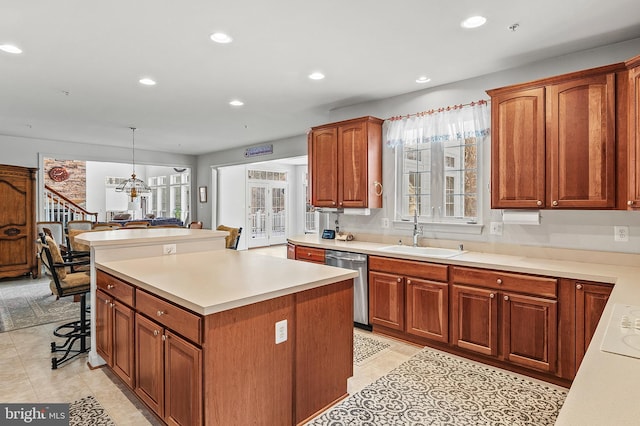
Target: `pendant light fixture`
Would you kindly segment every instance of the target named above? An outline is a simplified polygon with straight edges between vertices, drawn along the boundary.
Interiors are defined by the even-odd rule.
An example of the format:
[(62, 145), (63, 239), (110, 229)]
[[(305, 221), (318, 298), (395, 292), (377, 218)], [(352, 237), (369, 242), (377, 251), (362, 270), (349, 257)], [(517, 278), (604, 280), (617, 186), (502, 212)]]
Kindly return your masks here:
[(130, 197), (131, 202), (134, 202), (137, 196), (142, 193), (148, 193), (152, 190), (146, 185), (144, 181), (136, 178), (135, 169), (135, 127), (129, 127), (132, 131), (132, 171), (131, 178), (119, 184), (115, 189), (116, 192), (126, 192)]

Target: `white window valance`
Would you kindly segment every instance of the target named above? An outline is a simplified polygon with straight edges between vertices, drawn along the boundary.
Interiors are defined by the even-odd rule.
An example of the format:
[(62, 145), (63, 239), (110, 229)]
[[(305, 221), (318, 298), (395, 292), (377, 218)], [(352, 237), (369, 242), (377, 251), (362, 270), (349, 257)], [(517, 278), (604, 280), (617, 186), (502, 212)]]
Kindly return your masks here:
[(482, 138), (490, 134), (490, 108), (487, 101), (478, 101), (470, 104), (448, 107), (407, 116), (393, 117), (385, 121), (385, 140), (388, 147), (394, 148), (400, 145), (416, 145), (426, 143), (462, 140), (473, 137)]

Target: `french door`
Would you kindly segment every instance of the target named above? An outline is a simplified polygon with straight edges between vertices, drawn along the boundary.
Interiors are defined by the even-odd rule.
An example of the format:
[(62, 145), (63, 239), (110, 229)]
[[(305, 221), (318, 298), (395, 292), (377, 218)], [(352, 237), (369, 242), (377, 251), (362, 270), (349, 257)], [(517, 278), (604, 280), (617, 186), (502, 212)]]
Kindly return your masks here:
[(247, 195), (247, 210), (248, 214), (247, 221), (247, 226), (249, 229), (248, 248), (257, 247), (286, 243), (287, 217), (286, 204), (287, 182), (255, 182), (249, 181)]

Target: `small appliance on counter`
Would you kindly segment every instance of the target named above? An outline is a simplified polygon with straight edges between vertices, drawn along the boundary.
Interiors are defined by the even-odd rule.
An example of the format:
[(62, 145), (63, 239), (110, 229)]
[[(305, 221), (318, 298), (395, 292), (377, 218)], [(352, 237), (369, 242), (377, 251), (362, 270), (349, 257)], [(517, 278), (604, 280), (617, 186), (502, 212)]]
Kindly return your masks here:
[(322, 233), (322, 239), (334, 239), (336, 236), (335, 231), (330, 229), (324, 229)]

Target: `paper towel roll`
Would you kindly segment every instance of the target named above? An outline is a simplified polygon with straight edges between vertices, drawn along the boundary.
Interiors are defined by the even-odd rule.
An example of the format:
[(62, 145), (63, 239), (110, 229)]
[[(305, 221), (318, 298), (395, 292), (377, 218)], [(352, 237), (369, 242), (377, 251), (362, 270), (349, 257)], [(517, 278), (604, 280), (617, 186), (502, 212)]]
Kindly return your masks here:
[(508, 224), (533, 225), (540, 225), (540, 214), (539, 210), (503, 210), (502, 217), (503, 223)]

